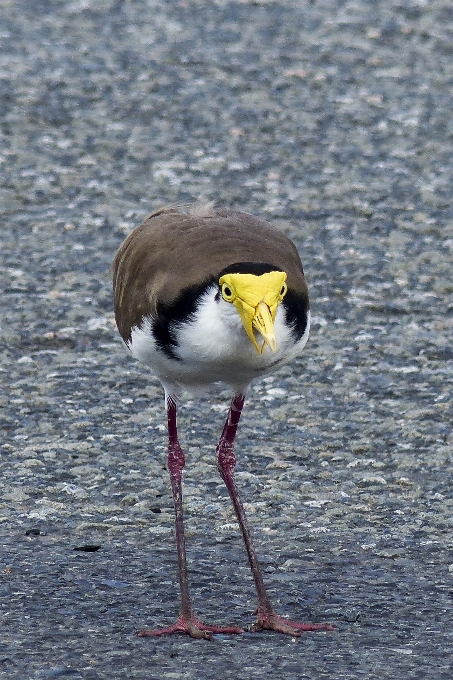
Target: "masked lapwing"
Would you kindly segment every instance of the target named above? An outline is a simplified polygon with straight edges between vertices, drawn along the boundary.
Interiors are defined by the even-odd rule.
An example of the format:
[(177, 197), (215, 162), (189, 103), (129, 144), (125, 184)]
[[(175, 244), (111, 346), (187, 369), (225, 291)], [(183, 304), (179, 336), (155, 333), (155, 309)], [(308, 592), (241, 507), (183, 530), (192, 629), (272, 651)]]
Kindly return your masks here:
[(331, 630), (330, 624), (300, 623), (288, 620), (275, 613), (267, 593), (234, 476), (235, 463), (234, 442), (247, 388), (251, 381), (271, 373), (301, 353), (308, 339), (310, 320), (308, 292), (300, 257), (295, 246), (284, 233), (272, 227), (268, 222), (243, 212), (215, 208), (211, 203), (165, 208), (150, 215), (123, 243), (115, 256), (113, 267), (115, 318), (120, 335), (133, 356), (152, 369), (163, 385), (167, 412), (168, 434), (168, 461), (175, 512), (175, 526), (181, 600), (180, 615), (176, 622), (167, 628), (139, 631), (140, 636), (184, 632), (196, 638), (209, 638), (216, 633), (242, 633), (242, 629), (234, 626), (226, 627), (202, 623), (195, 617), (189, 592), (183, 520), (182, 479), (185, 458), (178, 440), (176, 416), (178, 395), (183, 391), (199, 393), (215, 383), (224, 383), (232, 389), (232, 399), (226, 421), (216, 450), (218, 469), (230, 495), (243, 537), (256, 588), (258, 601), (257, 618), (252, 630), (269, 629), (296, 636), (302, 631)]

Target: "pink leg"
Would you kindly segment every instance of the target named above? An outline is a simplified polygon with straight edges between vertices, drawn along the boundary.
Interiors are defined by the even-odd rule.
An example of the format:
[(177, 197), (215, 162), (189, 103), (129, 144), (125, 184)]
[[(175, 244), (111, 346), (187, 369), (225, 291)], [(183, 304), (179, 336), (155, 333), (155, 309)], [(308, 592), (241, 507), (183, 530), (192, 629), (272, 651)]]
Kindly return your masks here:
[(217, 449), (217, 458), (219, 471), (225, 483), (231, 498), (243, 537), (256, 588), (258, 598), (257, 619), (252, 630), (269, 629), (299, 637), (300, 631), (333, 630), (331, 624), (323, 624), (301, 623), (290, 621), (276, 614), (271, 605), (264, 583), (242, 502), (239, 495), (234, 475), (236, 460), (234, 452), (234, 442), (244, 402), (245, 396), (239, 393), (233, 397), (228, 415)]
[(184, 455), (178, 440), (176, 416), (176, 403), (173, 395), (167, 395), (166, 400), (167, 408), (168, 430), (169, 441), (168, 446), (168, 462), (175, 512), (175, 527), (181, 599), (181, 610), (178, 619), (172, 626), (154, 630), (142, 630), (136, 634), (141, 637), (156, 636), (178, 632), (184, 632), (195, 638), (211, 639), (213, 633), (238, 634), (244, 632), (240, 627), (223, 627), (205, 624), (199, 621), (194, 615), (189, 591), (183, 519), (182, 494), (182, 473), (185, 463)]

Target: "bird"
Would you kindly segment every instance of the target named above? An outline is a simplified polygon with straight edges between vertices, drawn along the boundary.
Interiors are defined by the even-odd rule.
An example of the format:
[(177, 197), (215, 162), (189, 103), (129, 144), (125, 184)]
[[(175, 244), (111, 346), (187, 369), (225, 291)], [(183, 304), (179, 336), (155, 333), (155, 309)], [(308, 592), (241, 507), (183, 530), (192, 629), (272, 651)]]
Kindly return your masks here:
[(300, 354), (309, 337), (310, 315), (308, 291), (300, 256), (293, 241), (267, 221), (242, 211), (217, 207), (214, 202), (198, 201), (190, 204), (167, 206), (152, 213), (124, 241), (115, 255), (112, 267), (115, 318), (119, 334), (133, 357), (152, 370), (163, 386), (168, 428), (167, 460), (175, 513), (175, 527), (181, 606), (176, 622), (167, 627), (137, 631), (137, 635), (144, 637), (182, 632), (198, 639), (209, 639), (216, 634), (240, 634), (245, 630), (237, 626), (220, 626), (202, 622), (195, 615), (190, 594), (184, 532), (182, 480), (185, 457), (178, 439), (177, 418), (180, 396), (186, 392), (198, 395), (224, 384), (232, 391), (229, 411), (216, 449), (217, 467), (229, 493), (243, 538), (256, 589), (258, 603), (253, 631), (270, 630), (299, 637), (302, 631), (333, 630), (330, 624), (291, 621), (277, 614), (271, 604), (234, 474), (236, 462), (234, 442), (247, 390), (252, 380), (268, 375)]

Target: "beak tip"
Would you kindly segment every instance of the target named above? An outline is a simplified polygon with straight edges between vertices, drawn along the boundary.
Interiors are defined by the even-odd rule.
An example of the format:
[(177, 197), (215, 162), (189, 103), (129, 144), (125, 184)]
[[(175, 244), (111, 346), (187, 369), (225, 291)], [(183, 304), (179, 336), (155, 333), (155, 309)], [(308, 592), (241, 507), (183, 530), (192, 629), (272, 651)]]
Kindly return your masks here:
[(263, 341), (260, 345), (256, 344), (256, 348), (258, 352), (260, 355), (264, 354), (264, 353), (266, 346), (274, 353), (278, 352), (277, 351), (277, 344), (274, 338), (268, 339), (270, 338), (265, 338), (267, 339), (263, 339)]

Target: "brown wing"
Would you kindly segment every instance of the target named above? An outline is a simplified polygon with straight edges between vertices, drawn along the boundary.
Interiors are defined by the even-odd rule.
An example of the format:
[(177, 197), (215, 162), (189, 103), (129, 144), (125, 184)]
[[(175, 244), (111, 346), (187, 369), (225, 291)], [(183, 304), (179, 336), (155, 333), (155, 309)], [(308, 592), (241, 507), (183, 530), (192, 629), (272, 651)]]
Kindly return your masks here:
[(119, 331), (124, 340), (130, 339), (131, 328), (141, 323), (143, 317), (156, 314), (157, 303), (168, 304), (175, 300), (181, 290), (216, 278), (221, 271), (228, 266), (240, 262), (259, 262), (274, 265), (287, 273), (288, 288), (305, 295), (307, 290), (299, 255), (294, 245), (285, 234), (275, 229), (268, 223), (247, 213), (225, 209), (214, 209), (210, 204), (205, 206), (196, 205), (184, 212), (177, 208), (168, 208), (152, 214), (125, 240), (116, 254), (113, 264), (113, 276), (115, 315)]

